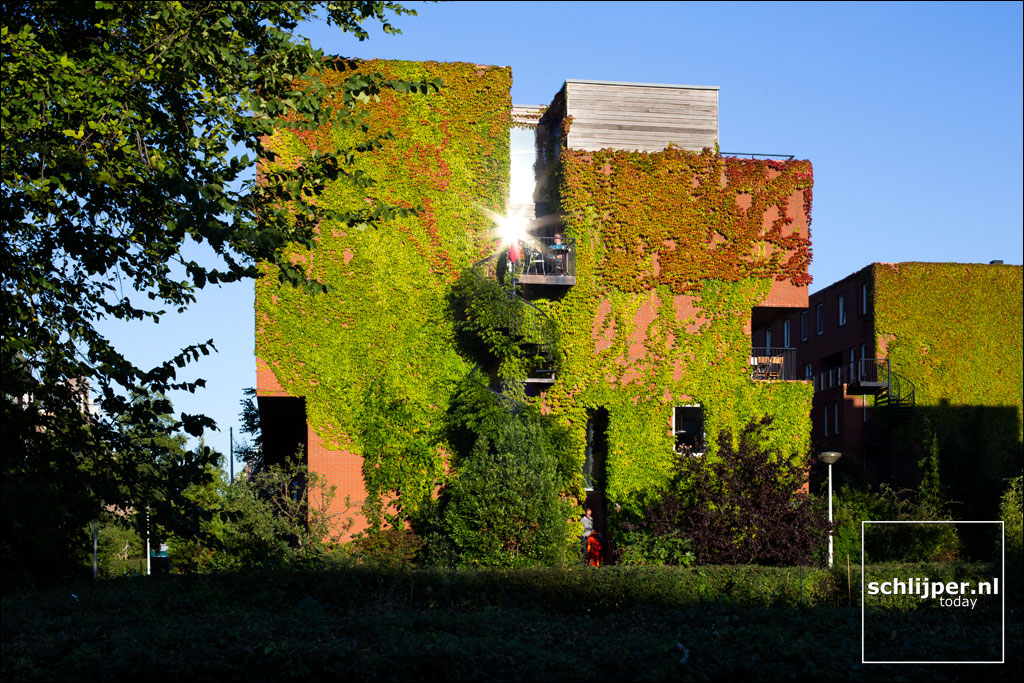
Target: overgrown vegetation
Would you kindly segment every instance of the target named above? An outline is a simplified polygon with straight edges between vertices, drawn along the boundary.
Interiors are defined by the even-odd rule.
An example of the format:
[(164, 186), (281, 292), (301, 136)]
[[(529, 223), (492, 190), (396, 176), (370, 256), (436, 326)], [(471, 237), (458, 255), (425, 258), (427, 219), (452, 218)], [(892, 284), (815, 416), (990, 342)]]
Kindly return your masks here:
[(616, 511), (638, 516), (656, 493), (669, 485), (675, 471), (674, 443), (670, 429), (673, 406), (701, 405), (709, 455), (714, 456), (723, 432), (736, 438), (747, 423), (770, 416), (774, 426), (763, 434), (768, 449), (797, 461), (809, 451), (811, 386), (800, 382), (755, 382), (749, 374), (750, 339), (746, 329), (753, 308), (764, 302), (776, 282), (799, 286), (805, 282), (813, 175), (809, 161), (778, 163), (723, 158), (710, 149), (700, 153), (673, 148), (652, 154), (607, 150), (596, 152), (567, 149), (562, 141), (557, 197), (564, 217), (566, 236), (576, 240), (576, 284), (559, 300), (550, 302), (549, 312), (556, 322), (564, 362), (557, 383), (546, 392), (545, 403), (572, 432), (574, 454), (581, 466), (585, 458), (587, 414), (604, 408), (608, 413), (608, 476), (603, 492)]
[(566, 459), (568, 434), (549, 416), (542, 415), (534, 406), (512, 406), (471, 377), (464, 382), (450, 405), (447, 433), (454, 471), (429, 514), (419, 525), (427, 535), (428, 561), (442, 565), (519, 567), (540, 565), (557, 566), (576, 559), (576, 531), (571, 528), (574, 506), (562, 494), (571, 478)]
[[(341, 215), (317, 200), (328, 184), (362, 192), (373, 183), (354, 170), (355, 159), (371, 154), (390, 133), (381, 129), (360, 144), (306, 154), (300, 162), (252, 176), (256, 160), (272, 156), (266, 140), (282, 125), (304, 131), (329, 122), (358, 128), (356, 103), (382, 92), (436, 90), (436, 81), (417, 82), (368, 74), (346, 74), (330, 85), (331, 106), (324, 106), (327, 86), (317, 78), (325, 56), (293, 31), (320, 10), (327, 22), (359, 39), (368, 37), (363, 21), (380, 22), (386, 32), (396, 32), (388, 18), (410, 12), (393, 2), (310, 2), (298, 0), (255, 2), (136, 2), (11, 0), (0, 14), (2, 219), (0, 250), (0, 440), (2, 444), (3, 527), (0, 553), (5, 579), (76, 572), (87, 544), (84, 529), (108, 505), (124, 510), (146, 506), (166, 523), (186, 519), (181, 491), (204, 478), (217, 456), (202, 448), (167, 467), (153, 465), (167, 453), (145, 445), (163, 434), (199, 434), (214, 424), (208, 417), (179, 414), (167, 425), (162, 416), (173, 412), (164, 395), (170, 389), (196, 390), (204, 381), (178, 376), (189, 361), (216, 350), (212, 340), (198, 341), (152, 369), (136, 367), (96, 329), (100, 319), (160, 321), (165, 308), (184, 310), (205, 286), (254, 277), (260, 261), (284, 282), (322, 292), (323, 287), (307, 280), (307, 269), (289, 259), (293, 247), (312, 244), (316, 226), (329, 215), (339, 226), (365, 226), (385, 215), (406, 214), (413, 206), (378, 196)], [(190, 256), (195, 243), (213, 255), (208, 261)], [(338, 57), (333, 68), (343, 71), (352, 63)]]
[[(1021, 351), (1024, 335), (1024, 270), (1019, 266), (991, 264), (911, 263), (875, 264), (872, 268), (876, 347), (880, 356), (889, 358), (893, 370), (908, 378), (915, 386), (916, 405), (913, 420), (896, 428), (894, 444), (899, 457), (915, 465), (932, 457), (932, 448), (937, 450), (938, 489), (951, 506), (950, 511), (958, 519), (996, 519), (1006, 479), (1018, 476), (1024, 467), (1024, 406), (1021, 395), (1024, 378)], [(973, 551), (987, 545), (987, 540), (965, 539)]]
[(305, 397), (308, 424), (326, 444), (361, 456), (368, 499), (363, 509), (372, 528), (404, 525), (430, 497), (444, 478), (445, 454), (440, 444), (449, 399), (472, 368), (458, 353), (447, 302), (451, 284), (463, 269), (495, 249), (488, 212), (503, 213), (508, 186), (511, 72), (506, 68), (460, 63), (370, 61), (327, 69), (318, 80), (330, 92), (352, 77), (444, 83), (440, 91), (407, 96), (385, 91), (359, 105), (362, 127), (325, 125), (311, 130), (280, 130), (267, 144), (274, 154), (263, 167), (268, 171), (286, 171), (312, 155), (342, 153), (352, 147), (371, 143), (386, 131), (394, 133), (371, 154), (355, 159), (353, 173), (369, 185), (359, 188), (341, 180), (328, 182), (316, 202), (342, 215), (364, 212), (368, 201), (409, 209), (380, 215), (381, 229), (369, 230), (337, 220), (324, 220), (314, 241), (293, 248), (290, 257), (335, 292), (326, 296), (282, 285), (272, 268), (256, 284), (256, 352), (291, 396)]
[(676, 471), (669, 489), (646, 507), (643, 514), (623, 523), (627, 542), (626, 561), (632, 563), (643, 562), (686, 565), (693, 561), (702, 564), (810, 565), (819, 555), (828, 529), (822, 502), (802, 493), (806, 479), (805, 467), (765, 449), (763, 433), (770, 428), (770, 419), (745, 427), (734, 446), (732, 435), (723, 432), (715, 459), (685, 453), (679, 457)]

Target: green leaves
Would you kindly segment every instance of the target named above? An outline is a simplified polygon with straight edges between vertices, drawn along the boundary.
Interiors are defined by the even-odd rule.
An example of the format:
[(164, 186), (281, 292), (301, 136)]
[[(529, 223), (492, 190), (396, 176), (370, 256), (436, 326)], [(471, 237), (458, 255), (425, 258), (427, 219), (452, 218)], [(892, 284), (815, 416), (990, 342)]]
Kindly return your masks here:
[[(184, 310), (203, 286), (255, 276), (258, 262), (281, 264), (283, 281), (326, 292), (286, 259), (286, 248), (311, 245), (316, 225), (329, 216), (316, 202), (329, 180), (366, 187), (366, 179), (349, 174), (352, 159), (321, 154), (257, 180), (252, 160), (265, 157), (265, 142), (279, 127), (301, 128), (354, 118), (352, 97), (398, 87), (428, 87), (366, 78), (346, 88), (344, 99), (326, 106), (329, 90), (315, 75), (323, 68), (323, 55), (291, 32), (323, 8), (334, 25), (365, 39), (362, 22), (408, 12), (395, 3), (363, 2), (322, 3), (294, 1), (208, 3), (195, 1), (134, 3), (129, 11), (115, 2), (25, 1), (6, 2), (0, 30), (0, 150), (3, 242), (0, 251), (0, 302), (3, 312), (0, 362), (3, 384), (4, 487), (60, 487), (43, 460), (66, 472), (83, 497), (81, 509), (69, 504), (72, 515), (103, 505), (138, 505), (113, 486), (100, 464), (110, 450), (130, 446), (124, 427), (136, 420), (155, 425), (153, 394), (176, 388), (194, 391), (203, 381), (180, 381), (176, 372), (212, 348), (212, 342), (191, 346), (169, 361), (151, 369), (135, 367), (95, 329), (102, 318), (159, 320), (168, 305)], [(199, 435), (213, 421), (184, 416), (159, 428)], [(181, 251), (190, 240), (213, 248), (213, 263), (190, 261)], [(394, 210), (373, 204), (350, 220), (371, 225)], [(104, 416), (82, 410), (83, 396), (100, 395)], [(14, 509), (6, 533), (34, 508)], [(18, 561), (16, 537), (3, 561)], [(192, 476), (201, 476), (203, 463), (193, 463)]]

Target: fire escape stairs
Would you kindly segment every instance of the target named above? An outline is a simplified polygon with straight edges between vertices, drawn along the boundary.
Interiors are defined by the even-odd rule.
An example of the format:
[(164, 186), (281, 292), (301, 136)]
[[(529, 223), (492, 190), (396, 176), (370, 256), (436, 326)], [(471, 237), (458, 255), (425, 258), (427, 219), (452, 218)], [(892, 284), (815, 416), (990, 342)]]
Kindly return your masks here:
[[(508, 302), (503, 330), (509, 340), (518, 350), (521, 357), (528, 360), (527, 378), (521, 382), (527, 385), (537, 385), (541, 388), (553, 384), (556, 378), (558, 361), (554, 332), (554, 322), (544, 311), (520, 294), (514, 277), (503, 277), (497, 255), (492, 255), (473, 264), (471, 270), (477, 277), (486, 278), (492, 277), (502, 283)], [(510, 387), (504, 386), (491, 376), (485, 382), (481, 376), (482, 383), (504, 401), (519, 405), (518, 401), (507, 397)], [(478, 365), (474, 370), (474, 374), (487, 375)]]
[(900, 425), (910, 421), (913, 417), (916, 405), (916, 386), (909, 380), (900, 374), (892, 372), (887, 386), (880, 389), (875, 398), (875, 409), (865, 426), (865, 445), (867, 450), (873, 453), (885, 463), (891, 479), (900, 479), (909, 473), (904, 471), (908, 466), (904, 461), (893, 458), (893, 431)]

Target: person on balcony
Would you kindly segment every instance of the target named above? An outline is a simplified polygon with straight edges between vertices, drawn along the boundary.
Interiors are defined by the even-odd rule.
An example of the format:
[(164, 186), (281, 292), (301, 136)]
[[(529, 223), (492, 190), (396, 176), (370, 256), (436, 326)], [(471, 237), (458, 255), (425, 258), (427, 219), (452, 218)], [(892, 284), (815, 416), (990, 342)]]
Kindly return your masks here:
[(556, 232), (553, 237), (553, 242), (550, 248), (554, 267), (555, 274), (564, 274), (565, 270), (565, 261), (567, 249), (567, 245), (563, 244), (562, 239), (562, 234)]

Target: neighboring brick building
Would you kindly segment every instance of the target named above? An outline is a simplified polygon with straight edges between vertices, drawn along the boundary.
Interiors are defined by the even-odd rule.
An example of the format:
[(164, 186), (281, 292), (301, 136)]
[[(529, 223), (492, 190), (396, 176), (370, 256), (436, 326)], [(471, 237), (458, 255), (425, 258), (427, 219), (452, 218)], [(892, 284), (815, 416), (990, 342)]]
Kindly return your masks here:
[[(1021, 471), (1022, 364), (1021, 359), (1022, 299), (1021, 267), (993, 264), (931, 263), (872, 264), (810, 296), (809, 308), (753, 330), (755, 344), (787, 338), (794, 348), (802, 376), (814, 378), (813, 438), (816, 450), (837, 450), (854, 461), (870, 482), (914, 486), (921, 478), (920, 462), (931, 447), (929, 440), (935, 436), (940, 454), (940, 475), (952, 499), (963, 502), (974, 491), (994, 501), (1002, 487), (1002, 478)], [(972, 512), (981, 513), (980, 503), (972, 503)]]
[[(446, 93), (410, 106), (392, 97), (368, 109), (385, 126), (397, 129), (395, 142), (374, 157), (380, 194), (424, 209), (415, 219), (398, 219), (369, 237), (327, 225), (315, 250), (295, 256), (317, 276), (337, 286), (337, 294), (317, 297), (280, 288), (271, 273), (257, 284), (258, 395), (268, 453), (278, 458), (300, 447), (313, 468), (339, 487), (339, 501), (350, 495), (358, 532), (368, 516), (390, 511), (393, 524), (407, 517), (445, 474), (446, 453), (428, 437), (441, 421), (455, 383), (475, 370), (460, 354), (446, 318), (445, 296), (456, 274), (498, 250), (483, 208), (501, 214), (507, 199), (508, 129), (513, 121), (533, 131), (526, 146), (535, 150), (536, 191), (529, 204), (512, 212), (528, 223), (511, 265), (530, 310), (557, 330), (556, 337), (535, 340), (539, 357), (546, 344), (558, 345), (559, 366), (535, 368), (525, 380), (525, 392), (570, 428), (579, 464), (578, 486), (597, 509), (598, 528), (605, 526), (607, 505), (636, 510), (670, 478), (679, 453), (714, 455), (719, 436), (737, 432), (752, 421), (771, 418), (764, 439), (783, 456), (804, 457), (810, 444), (810, 386), (797, 371), (795, 353), (774, 342), (752, 349), (750, 331), (794, 316), (807, 305), (812, 168), (809, 162), (742, 159), (717, 154), (717, 88), (569, 80), (547, 109), (509, 105), (507, 71), (488, 66), (376, 63), (401, 74), (445, 71)], [(303, 144), (333, 144), (337, 134), (326, 130)], [(509, 268), (508, 260), (492, 259), (494, 269), (478, 269), (483, 277)], [(282, 151), (299, 145), (291, 138), (277, 142)]]

